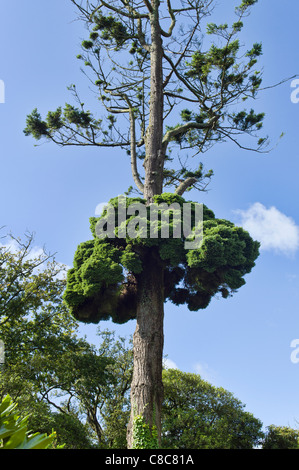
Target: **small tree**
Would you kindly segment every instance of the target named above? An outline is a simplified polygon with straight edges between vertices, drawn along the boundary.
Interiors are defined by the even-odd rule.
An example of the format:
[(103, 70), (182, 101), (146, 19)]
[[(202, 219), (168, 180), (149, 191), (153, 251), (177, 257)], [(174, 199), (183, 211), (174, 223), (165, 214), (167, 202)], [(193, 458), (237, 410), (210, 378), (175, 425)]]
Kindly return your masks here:
[[(124, 148), (130, 157), (133, 180), (144, 204), (169, 201), (183, 203), (182, 194), (193, 188), (205, 190), (213, 171), (206, 171), (200, 161), (193, 159), (195, 166), (183, 161), (184, 150), (193, 150), (193, 156), (204, 153), (216, 143), (232, 141), (240, 148), (261, 152), (266, 150), (267, 138), (258, 136), (264, 120), (264, 113), (241, 107), (240, 103), (256, 98), (262, 79), (261, 72), (254, 68), (263, 49), (257, 43), (243, 51), (238, 37), (250, 8), (258, 0), (243, 0), (236, 10), (236, 21), (231, 25), (210, 23), (206, 25), (206, 35), (203, 34), (203, 25), (214, 4), (214, 0), (182, 0), (177, 7), (169, 0), (164, 4), (158, 0), (114, 0), (80, 1), (70, 0), (79, 10), (81, 18), (87, 26), (89, 37), (82, 44), (82, 52), (78, 57), (91, 73), (91, 80), (106, 111), (106, 119), (99, 119), (86, 110), (75, 85), (69, 87), (78, 105), (68, 105), (49, 112), (44, 121), (36, 109), (27, 118), (26, 135), (31, 135), (38, 140), (42, 138), (63, 146), (71, 145)], [(149, 426), (156, 425), (159, 437), (161, 432), (163, 329), (164, 302), (168, 299), (178, 305), (186, 303), (191, 310), (205, 309), (213, 295), (219, 292), (226, 297), (244, 284), (243, 276), (251, 270), (258, 253), (258, 247), (245, 232), (226, 221), (218, 221), (210, 211), (205, 210), (205, 242), (202, 250), (185, 253), (182, 241), (145, 243), (141, 240), (107, 238), (105, 242), (94, 239), (79, 246), (75, 256), (74, 267), (69, 274), (65, 299), (76, 317), (83, 321), (96, 322), (110, 317), (118, 323), (137, 318), (137, 324), (134, 336), (134, 369), (131, 393), (131, 418), (128, 430), (128, 446), (132, 447), (132, 430), (134, 415), (142, 415)], [(161, 193), (169, 186), (176, 195), (171, 198)], [(247, 143), (247, 136), (255, 138), (253, 146)], [(179, 151), (177, 160), (171, 153), (175, 148)]]
[(251, 449), (258, 445), (264, 435), (262, 431), (262, 422), (244, 409), (245, 405), (230, 392), (220, 387), (216, 387), (204, 380), (197, 374), (185, 373), (178, 370), (170, 369), (163, 371), (164, 394), (163, 411), (163, 433), (162, 442), (164, 448), (181, 449)]
[(266, 435), (262, 446), (263, 449), (299, 449), (299, 431), (285, 426), (281, 426), (269, 425), (267, 429)]

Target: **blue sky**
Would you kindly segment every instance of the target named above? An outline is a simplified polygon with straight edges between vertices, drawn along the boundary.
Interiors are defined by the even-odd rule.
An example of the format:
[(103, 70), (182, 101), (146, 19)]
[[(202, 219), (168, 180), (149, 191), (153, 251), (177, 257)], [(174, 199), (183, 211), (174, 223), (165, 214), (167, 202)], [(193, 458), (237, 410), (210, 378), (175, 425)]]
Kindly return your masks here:
[[(218, 218), (225, 218), (245, 227), (263, 246), (254, 271), (246, 277), (246, 285), (231, 299), (214, 299), (205, 311), (193, 312), (167, 304), (165, 308), (165, 354), (180, 370), (201, 373), (204, 378), (234, 393), (265, 426), (272, 424), (296, 427), (299, 420), (299, 364), (291, 362), (291, 341), (299, 337), (299, 207), (298, 200), (299, 154), (298, 150), (299, 104), (291, 101), (292, 88), (289, 83), (264, 91), (254, 105), (255, 109), (266, 113), (265, 128), (275, 147), (270, 154), (263, 155), (244, 151), (230, 144), (216, 146), (202, 158), (206, 168), (212, 168), (215, 174), (207, 193), (190, 192), (188, 197), (208, 205)], [(76, 83), (84, 101), (95, 111), (97, 103), (90, 92), (76, 56), (80, 51), (80, 41), (86, 37), (81, 24), (75, 21), (76, 11), (69, 0), (17, 0), (2, 4), (0, 19), (0, 79), (5, 83), (5, 103), (0, 103), (0, 143), (1, 147), (0, 224), (17, 236), (22, 236), (26, 230), (36, 233), (35, 243), (57, 253), (57, 260), (72, 265), (74, 251), (79, 243), (90, 238), (89, 217), (94, 215), (97, 205), (126, 190), (132, 183), (129, 160), (120, 151), (69, 147), (60, 149), (53, 144), (36, 145), (34, 140), (23, 135), (26, 117), (36, 106), (42, 114), (72, 100), (66, 86)], [(299, 72), (299, 54), (297, 35), (299, 4), (294, 0), (283, 3), (279, 0), (260, 0), (245, 24), (244, 41), (248, 47), (255, 42), (263, 42), (263, 54), (260, 63), (264, 70), (263, 86), (270, 86)], [(229, 0), (220, 0), (216, 20), (227, 18), (237, 2)], [(134, 321), (120, 327), (106, 321), (100, 328), (111, 328), (124, 337), (134, 332)], [(82, 327), (81, 332), (87, 334), (92, 342), (96, 342), (96, 326)], [(284, 139), (278, 140), (280, 132), (285, 132)]]

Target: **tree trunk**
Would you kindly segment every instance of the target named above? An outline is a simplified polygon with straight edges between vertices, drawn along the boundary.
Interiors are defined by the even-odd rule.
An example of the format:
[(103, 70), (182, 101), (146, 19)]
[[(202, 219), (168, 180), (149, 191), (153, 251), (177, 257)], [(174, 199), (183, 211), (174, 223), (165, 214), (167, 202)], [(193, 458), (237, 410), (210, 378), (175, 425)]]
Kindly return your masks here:
[[(164, 310), (163, 266), (157, 251), (153, 248), (148, 250), (143, 260), (143, 271), (137, 278), (137, 324), (133, 339), (134, 363), (131, 391), (131, 414), (127, 434), (127, 440), (128, 448), (132, 448), (133, 440), (133, 420), (136, 415), (142, 415), (146, 423), (151, 427), (155, 424), (157, 428), (159, 443), (161, 438), (161, 418), (163, 395), (162, 368), (164, 337), (163, 328)], [(150, 14), (151, 32), (151, 43), (150, 47), (151, 63), (151, 79), (149, 113), (149, 122), (145, 137), (145, 148), (146, 154), (144, 164), (145, 172), (144, 197), (149, 205), (153, 200), (153, 196), (161, 194), (163, 189), (163, 171), (164, 167), (163, 134), (163, 46), (159, 21), (159, 8), (160, 0), (152, 0), (151, 5), (152, 10)]]
[(144, 267), (142, 274), (138, 276), (137, 305), (137, 324), (133, 339), (134, 361), (133, 377), (131, 388), (131, 415), (127, 435), (128, 448), (132, 448), (133, 440), (133, 417), (141, 414), (150, 427), (154, 424), (157, 428), (159, 443), (161, 434), (161, 416), (163, 395), (162, 368), (164, 337), (163, 331), (164, 309), (163, 268), (158, 255), (153, 249), (150, 249), (147, 254), (143, 263)]
[(151, 202), (154, 195), (162, 193), (163, 181), (164, 155), (162, 143), (163, 139), (163, 64), (163, 46), (159, 21), (159, 0), (152, 0), (153, 11), (150, 16), (151, 24), (151, 44), (150, 48), (151, 64), (151, 68), (149, 120), (145, 138), (145, 150), (146, 154), (144, 164), (145, 171), (144, 196), (147, 201)]

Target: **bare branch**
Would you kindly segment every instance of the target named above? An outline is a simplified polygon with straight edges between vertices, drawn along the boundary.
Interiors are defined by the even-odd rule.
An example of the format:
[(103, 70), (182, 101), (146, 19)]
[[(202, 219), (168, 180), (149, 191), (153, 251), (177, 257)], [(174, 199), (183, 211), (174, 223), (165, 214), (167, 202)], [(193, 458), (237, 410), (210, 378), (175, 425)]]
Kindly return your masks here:
[(188, 122), (187, 123), (170, 130), (166, 133), (163, 139), (163, 144), (166, 145), (174, 137), (181, 134), (182, 135), (186, 133), (188, 131), (192, 129), (199, 129), (199, 130), (212, 128), (215, 123), (219, 118), (219, 116), (214, 116), (210, 121), (206, 123)]
[(144, 3), (150, 13), (153, 13), (154, 9), (153, 11), (153, 6), (151, 4), (148, 0), (143, 0)]
[[(131, 169), (133, 178), (136, 185), (138, 189), (142, 192), (144, 191), (144, 186), (142, 182), (141, 181), (139, 173), (137, 167), (136, 143), (136, 134), (135, 119), (134, 110), (131, 105), (130, 108), (130, 125), (131, 147)], [(130, 104), (129, 101), (128, 99), (128, 104)]]
[[(192, 41), (196, 30), (198, 26), (198, 22), (197, 22), (194, 27), (186, 44), (184, 49), (180, 54), (180, 56), (176, 64), (175, 65), (171, 62), (173, 61), (167, 61), (170, 63), (171, 67), (171, 71), (169, 75), (166, 78), (163, 84), (164, 89), (165, 88), (169, 81), (172, 75), (177, 69), (181, 61), (185, 56), (187, 50), (189, 46)], [(166, 54), (164, 54), (164, 56), (166, 59), (167, 60)]]
[(282, 84), (286, 83), (287, 81), (292, 80), (298, 77), (299, 75), (297, 74), (295, 75), (294, 75), (288, 78), (286, 78), (277, 83), (276, 84), (261, 88), (258, 89), (261, 91), (274, 88), (281, 85)]
[(200, 99), (201, 93), (198, 89), (191, 85), (191, 83), (182, 76), (179, 72), (177, 68), (177, 65), (175, 65), (169, 56), (165, 54), (165, 50), (163, 54), (163, 55), (170, 65), (172, 69), (170, 76), (168, 76), (165, 82), (164, 87), (165, 85), (169, 81), (171, 74), (172, 76), (172, 72), (176, 75), (180, 82), (183, 83), (190, 92), (199, 99)]
[(181, 95), (177, 94), (173, 92), (170, 92), (166, 91), (165, 93), (164, 91), (164, 96), (175, 98), (177, 98), (183, 101), (187, 101), (193, 103), (197, 103), (198, 105), (198, 99), (194, 99)]
[(103, 6), (117, 14), (121, 16), (124, 16), (129, 18), (134, 19), (148, 18), (148, 14), (141, 14), (139, 13), (127, 4), (126, 5), (127, 8), (129, 12), (128, 13), (123, 10), (118, 9), (120, 8), (114, 7), (111, 3), (107, 3), (103, 0), (101, 0), (101, 4), (99, 7), (95, 8), (91, 15), (90, 16), (90, 20), (92, 20), (97, 11), (99, 11)]
[(181, 183), (175, 191), (175, 194), (182, 196), (185, 191), (190, 187), (195, 184), (198, 180), (198, 179), (194, 177), (191, 177), (187, 178), (182, 182)]
[(163, 31), (161, 27), (161, 32), (162, 36), (167, 37), (171, 37), (174, 27), (176, 23), (176, 19), (172, 8), (170, 0), (167, 0), (167, 4), (168, 10), (171, 20), (171, 22), (168, 32)]
[(272, 149), (266, 150), (261, 150), (261, 148), (259, 147), (255, 149), (251, 147), (248, 147), (244, 146), (237, 141), (237, 139), (234, 139), (232, 136), (232, 132), (229, 133), (224, 131), (221, 127), (218, 131), (233, 142), (240, 148), (244, 150), (253, 151), (257, 152), (258, 153), (270, 153)]

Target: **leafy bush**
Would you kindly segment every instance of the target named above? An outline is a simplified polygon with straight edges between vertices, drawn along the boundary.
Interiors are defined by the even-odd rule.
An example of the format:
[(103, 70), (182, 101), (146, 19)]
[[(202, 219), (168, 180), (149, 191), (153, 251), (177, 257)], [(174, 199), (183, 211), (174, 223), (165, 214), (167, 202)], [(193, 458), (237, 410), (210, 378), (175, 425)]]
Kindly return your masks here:
[(32, 434), (28, 431), (28, 427), (27, 423), (28, 417), (22, 418), (18, 415), (17, 409), (17, 404), (14, 404), (10, 396), (8, 394), (2, 401), (0, 405), (0, 449), (47, 449), (54, 441), (56, 436), (54, 431), (49, 437), (45, 434), (36, 433)]

